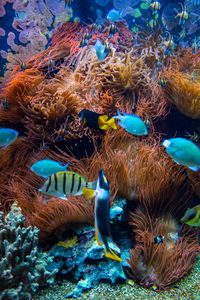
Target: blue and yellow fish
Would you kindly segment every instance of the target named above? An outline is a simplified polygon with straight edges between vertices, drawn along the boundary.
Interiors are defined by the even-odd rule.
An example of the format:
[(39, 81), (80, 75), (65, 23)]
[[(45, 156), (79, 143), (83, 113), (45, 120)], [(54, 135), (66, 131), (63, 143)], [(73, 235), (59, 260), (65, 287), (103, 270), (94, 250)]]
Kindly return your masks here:
[(112, 241), (110, 226), (110, 208), (109, 204), (110, 198), (110, 193), (109, 184), (108, 180), (105, 175), (103, 169), (100, 169), (98, 178), (97, 183), (96, 190), (88, 190), (87, 188), (83, 188), (83, 191), (86, 198), (90, 198), (94, 196), (95, 196), (95, 230), (97, 242), (100, 247), (104, 244), (105, 248), (105, 256), (114, 260), (118, 261), (122, 261), (122, 260), (109, 246), (109, 242), (108, 244), (109, 239)]
[(83, 187), (88, 188), (84, 191), (88, 192), (91, 189), (96, 189), (96, 186), (97, 182), (95, 181), (91, 182), (87, 182), (86, 178), (84, 176), (72, 171), (61, 171), (63, 172), (58, 172), (48, 177), (43, 186), (39, 191), (41, 192), (49, 195), (58, 197), (65, 200), (67, 195), (73, 195), (75, 196), (83, 194)]
[(182, 222), (191, 226), (196, 226), (200, 227), (200, 205), (198, 205), (192, 208), (188, 208), (185, 213), (183, 217), (181, 218), (181, 222)]
[(114, 129), (117, 129), (114, 118), (109, 119), (107, 115), (101, 114), (85, 109), (83, 109), (80, 113), (79, 111), (79, 116), (83, 122), (83, 125), (94, 129), (101, 130), (108, 130), (110, 127)]

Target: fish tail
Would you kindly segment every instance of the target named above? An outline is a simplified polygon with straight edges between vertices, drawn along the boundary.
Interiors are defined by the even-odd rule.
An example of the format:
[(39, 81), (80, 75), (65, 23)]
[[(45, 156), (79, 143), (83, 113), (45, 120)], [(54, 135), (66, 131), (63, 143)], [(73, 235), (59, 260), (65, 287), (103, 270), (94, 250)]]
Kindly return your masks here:
[(119, 119), (120, 120), (121, 119), (121, 115), (118, 107), (117, 112), (117, 116), (112, 117), (115, 119)]
[(87, 187), (90, 189), (96, 190), (97, 182), (98, 181), (90, 181), (92, 182), (88, 182)]
[(82, 190), (83, 193), (86, 199), (90, 199), (94, 197), (95, 195), (95, 190), (93, 189), (89, 189), (91, 188), (84, 187)]
[(70, 163), (70, 160), (65, 166), (64, 164), (64, 169), (68, 169), (67, 168)]
[(123, 261), (122, 260), (119, 256), (115, 254), (113, 250), (112, 251), (109, 247), (105, 249), (105, 256), (113, 260), (119, 261)]
[(107, 125), (114, 129), (117, 129), (117, 127), (115, 123), (115, 119), (113, 118), (111, 118), (108, 122), (107, 120)]
[(106, 130), (110, 127), (107, 125), (107, 121), (108, 117), (107, 115), (103, 115), (98, 118), (98, 122), (99, 128), (103, 130)]

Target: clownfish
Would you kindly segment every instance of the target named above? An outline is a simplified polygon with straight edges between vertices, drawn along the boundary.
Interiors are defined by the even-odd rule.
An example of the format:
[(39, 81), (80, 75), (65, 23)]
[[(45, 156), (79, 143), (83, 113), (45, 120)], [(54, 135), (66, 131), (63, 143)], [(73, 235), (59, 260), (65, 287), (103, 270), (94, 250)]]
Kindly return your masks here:
[(101, 130), (108, 130), (109, 126), (110, 127), (114, 129), (117, 129), (114, 118), (109, 119), (107, 115), (101, 114), (85, 109), (83, 109), (80, 113), (79, 111), (79, 116), (83, 122), (83, 125), (94, 129)]

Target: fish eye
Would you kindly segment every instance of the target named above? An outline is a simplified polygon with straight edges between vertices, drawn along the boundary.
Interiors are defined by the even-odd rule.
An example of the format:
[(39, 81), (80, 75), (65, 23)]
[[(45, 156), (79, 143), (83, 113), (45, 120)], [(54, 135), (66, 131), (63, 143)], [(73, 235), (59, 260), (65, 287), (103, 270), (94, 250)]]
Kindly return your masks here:
[(191, 220), (196, 217), (196, 213), (192, 212), (189, 216), (189, 220)]

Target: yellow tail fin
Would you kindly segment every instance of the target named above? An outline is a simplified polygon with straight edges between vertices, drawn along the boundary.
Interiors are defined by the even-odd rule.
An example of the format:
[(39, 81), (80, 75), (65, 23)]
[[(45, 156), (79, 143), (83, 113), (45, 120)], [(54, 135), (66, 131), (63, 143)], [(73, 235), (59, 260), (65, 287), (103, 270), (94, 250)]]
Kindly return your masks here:
[(112, 251), (109, 247), (108, 251), (106, 248), (105, 251), (105, 256), (112, 259), (112, 260), (121, 261), (123, 260), (113, 252), (115, 251)]
[(90, 189), (85, 187), (82, 189), (82, 191), (86, 199), (90, 199), (94, 197), (95, 195), (94, 196), (95, 190), (94, 189)]
[(115, 123), (115, 119), (113, 118), (111, 118), (111, 119), (107, 121), (107, 125), (114, 129), (117, 129), (117, 127)]
[(103, 130), (106, 130), (110, 127), (107, 125), (107, 121), (108, 117), (107, 115), (103, 115), (98, 118), (98, 122), (99, 128)]

